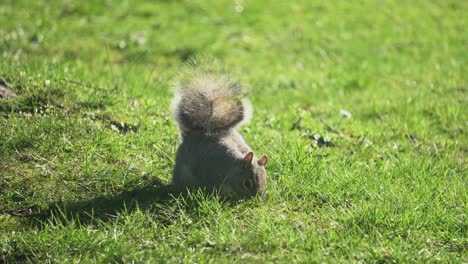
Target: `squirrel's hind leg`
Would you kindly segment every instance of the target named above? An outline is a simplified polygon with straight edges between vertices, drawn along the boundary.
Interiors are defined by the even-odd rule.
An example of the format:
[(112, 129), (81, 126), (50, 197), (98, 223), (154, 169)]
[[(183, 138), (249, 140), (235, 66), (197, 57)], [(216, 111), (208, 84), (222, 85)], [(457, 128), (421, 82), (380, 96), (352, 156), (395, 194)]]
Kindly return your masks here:
[(194, 176), (190, 167), (186, 164), (176, 164), (172, 180), (172, 185), (179, 191), (184, 191), (188, 187), (193, 187), (196, 183), (196, 179), (194, 179)]

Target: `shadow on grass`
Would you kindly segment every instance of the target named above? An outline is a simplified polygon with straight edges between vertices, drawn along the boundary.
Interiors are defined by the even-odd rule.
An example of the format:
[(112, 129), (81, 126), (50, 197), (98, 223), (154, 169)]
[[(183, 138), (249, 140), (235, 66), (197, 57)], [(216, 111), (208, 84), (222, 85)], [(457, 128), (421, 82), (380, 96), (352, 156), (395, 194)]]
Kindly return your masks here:
[(198, 215), (202, 200), (215, 200), (223, 204), (234, 206), (238, 205), (240, 201), (233, 201), (220, 196), (214, 191), (209, 191), (200, 189), (181, 192), (174, 190), (173, 186), (165, 183), (158, 179), (156, 179), (143, 186), (135, 188), (129, 191), (124, 191), (113, 196), (101, 196), (90, 199), (67, 203), (54, 203), (43, 209), (37, 208), (18, 209), (8, 210), (0, 210), (0, 214), (7, 214), (21, 218), (31, 225), (41, 228), (47, 225), (67, 225), (71, 223), (78, 223), (81, 225), (89, 225), (96, 221), (110, 221), (116, 218), (123, 213), (126, 214), (131, 213), (137, 210), (151, 211), (162, 224), (167, 224), (177, 217), (178, 213), (183, 209), (186, 213)]
[(181, 193), (174, 191), (171, 185), (165, 184), (161, 180), (157, 179), (143, 186), (135, 188), (129, 191), (124, 191), (113, 196), (101, 196), (90, 199), (67, 203), (54, 203), (43, 209), (37, 208), (6, 210), (1, 211), (2, 214), (7, 214), (25, 219), (33, 225), (43, 225), (45, 222), (54, 224), (58, 221), (62, 224), (76, 220), (85, 225), (95, 220), (107, 221), (116, 218), (120, 213), (125, 212), (130, 213), (137, 209), (144, 210), (149, 210), (172, 204)]
[(57, 215), (58, 211), (62, 214), (71, 215), (80, 217), (80, 221), (87, 220), (91, 218), (104, 220), (108, 218), (113, 218), (120, 212), (124, 211), (131, 212), (138, 208), (143, 210), (150, 209), (156, 204), (165, 204), (170, 202), (177, 194), (172, 190), (172, 186), (164, 183), (161, 180), (157, 179), (143, 186), (135, 188), (129, 191), (125, 191), (113, 196), (104, 196), (98, 197), (88, 200), (80, 201), (63, 205), (54, 205), (50, 207), (52, 215)]

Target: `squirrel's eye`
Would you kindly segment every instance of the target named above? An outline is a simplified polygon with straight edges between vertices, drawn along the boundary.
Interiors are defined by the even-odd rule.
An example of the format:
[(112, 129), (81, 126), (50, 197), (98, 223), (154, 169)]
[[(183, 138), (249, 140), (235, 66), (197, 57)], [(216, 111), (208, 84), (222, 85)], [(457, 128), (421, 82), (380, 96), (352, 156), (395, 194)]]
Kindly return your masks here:
[(247, 180), (244, 180), (243, 184), (245, 189), (249, 189), (248, 190), (252, 189), (253, 185), (252, 181), (249, 179), (245, 179)]

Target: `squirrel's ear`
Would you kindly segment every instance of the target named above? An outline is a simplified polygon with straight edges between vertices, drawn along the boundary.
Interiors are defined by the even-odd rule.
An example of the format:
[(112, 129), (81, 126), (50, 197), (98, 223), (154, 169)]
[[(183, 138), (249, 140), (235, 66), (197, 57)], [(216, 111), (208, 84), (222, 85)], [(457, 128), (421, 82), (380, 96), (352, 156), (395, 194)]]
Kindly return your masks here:
[(265, 166), (268, 161), (268, 159), (267, 155), (263, 155), (258, 161), (258, 165), (263, 166)]
[(249, 152), (249, 154), (248, 152), (244, 158), (244, 162), (245, 161), (249, 164), (253, 163), (252, 162), (253, 156), (254, 156), (253, 152)]

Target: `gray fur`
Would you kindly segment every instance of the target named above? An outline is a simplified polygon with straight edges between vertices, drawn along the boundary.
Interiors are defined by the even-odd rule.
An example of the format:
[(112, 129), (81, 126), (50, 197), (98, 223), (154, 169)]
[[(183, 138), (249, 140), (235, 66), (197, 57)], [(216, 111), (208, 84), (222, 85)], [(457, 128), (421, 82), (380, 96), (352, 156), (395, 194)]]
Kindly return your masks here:
[(173, 113), (181, 134), (181, 143), (178, 148), (175, 167), (171, 183), (181, 191), (187, 188), (196, 188), (215, 189), (234, 199), (242, 199), (264, 194), (266, 189), (266, 172), (264, 166), (255, 157), (250, 161), (245, 160), (246, 155), (252, 151), (235, 128), (247, 119), (251, 110), (247, 101), (240, 98), (239, 85), (225, 76), (201, 75), (176, 84), (175, 98), (173, 100)]
[(225, 131), (238, 125), (243, 121), (250, 119), (251, 111), (250, 103), (246, 100), (239, 99), (240, 95), (240, 91), (239, 84), (226, 76), (217, 76), (209, 74), (194, 75), (190, 80), (182, 80), (175, 84), (175, 96), (172, 107), (173, 113), (182, 134), (187, 131), (196, 130), (201, 130), (210, 133)]

